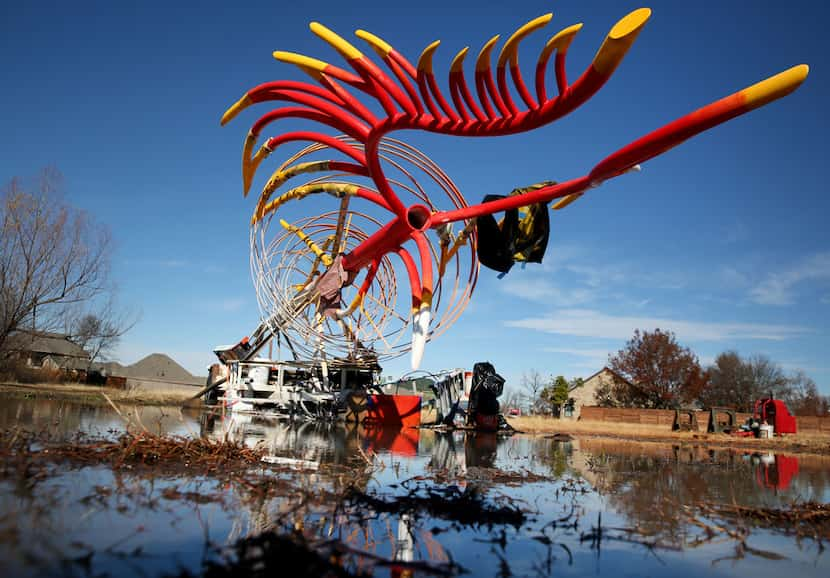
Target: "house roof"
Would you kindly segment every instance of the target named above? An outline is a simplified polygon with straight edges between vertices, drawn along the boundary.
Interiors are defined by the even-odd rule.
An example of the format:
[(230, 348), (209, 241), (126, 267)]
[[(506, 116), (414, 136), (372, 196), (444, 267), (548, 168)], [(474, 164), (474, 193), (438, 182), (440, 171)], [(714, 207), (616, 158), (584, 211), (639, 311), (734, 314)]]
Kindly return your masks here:
[(604, 372), (608, 372), (614, 376), (618, 379), (630, 385), (634, 385), (631, 382), (617, 372), (605, 366), (604, 367), (587, 378), (584, 379), (583, 382), (587, 382), (600, 374)]
[(8, 349), (12, 351), (29, 352), (82, 359), (89, 359), (89, 354), (79, 345), (71, 341), (67, 335), (55, 333), (22, 331), (8, 337)]

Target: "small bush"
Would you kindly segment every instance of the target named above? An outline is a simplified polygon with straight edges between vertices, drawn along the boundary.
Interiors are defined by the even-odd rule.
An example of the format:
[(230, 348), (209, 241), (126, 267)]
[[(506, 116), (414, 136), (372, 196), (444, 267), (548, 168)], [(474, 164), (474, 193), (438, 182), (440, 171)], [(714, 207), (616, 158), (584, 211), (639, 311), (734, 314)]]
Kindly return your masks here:
[(12, 381), (23, 384), (48, 383), (61, 383), (68, 380), (68, 376), (64, 370), (58, 369), (33, 367), (29, 366), (24, 362), (19, 360), (5, 360), (0, 365), (0, 379), (7, 381)]

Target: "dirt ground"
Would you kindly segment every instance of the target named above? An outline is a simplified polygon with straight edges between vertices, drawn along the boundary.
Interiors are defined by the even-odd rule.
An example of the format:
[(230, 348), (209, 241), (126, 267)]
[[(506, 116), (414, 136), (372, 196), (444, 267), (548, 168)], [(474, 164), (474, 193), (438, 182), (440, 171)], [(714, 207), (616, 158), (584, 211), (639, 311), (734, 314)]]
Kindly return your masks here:
[(561, 420), (547, 417), (524, 416), (507, 418), (508, 423), (517, 430), (529, 434), (543, 435), (548, 434), (565, 433), (581, 437), (587, 436), (622, 439), (646, 442), (675, 443), (722, 448), (756, 449), (766, 451), (776, 451), (792, 453), (805, 453), (821, 455), (830, 455), (830, 434), (815, 432), (807, 432), (768, 439), (740, 438), (725, 434), (710, 434), (703, 431), (696, 432), (672, 431), (669, 426), (657, 426), (610, 422)]

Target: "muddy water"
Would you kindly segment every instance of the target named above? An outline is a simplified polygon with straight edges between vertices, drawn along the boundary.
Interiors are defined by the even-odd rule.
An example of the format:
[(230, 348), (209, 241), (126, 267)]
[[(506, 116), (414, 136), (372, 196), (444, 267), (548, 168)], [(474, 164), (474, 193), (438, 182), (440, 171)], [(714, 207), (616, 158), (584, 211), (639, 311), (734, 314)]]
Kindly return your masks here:
[[(541, 437), (506, 437), (458, 432), (364, 430), (319, 424), (297, 424), (203, 412), (182, 413), (178, 408), (121, 408), (122, 416), (109, 407), (91, 407), (62, 401), (0, 399), (0, 430), (18, 427), (70, 439), (79, 432), (110, 438), (125, 430), (125, 420), (152, 432), (230, 440), (267, 447), (269, 454), (298, 464), (295, 470), (261, 468), (254, 474), (292, 484), (264, 494), (245, 483), (172, 472), (151, 472), (101, 466), (73, 467), (53, 463), (47, 477), (8, 469), (0, 479), (0, 564), (4, 576), (104, 575), (139, 576), (199, 572), (204, 559), (216, 556), (216, 548), (265, 531), (294, 527), (378, 558), (425, 562), (424, 567), (464, 569), (474, 576), (598, 575), (615, 576), (783, 575), (828, 576), (830, 558), (815, 537), (795, 537), (792, 527), (771, 527), (692, 510), (698, 504), (780, 508), (799, 501), (830, 502), (830, 460), (825, 458), (724, 451), (584, 438), (565, 441)], [(423, 505), (422, 497), (479, 495), (486, 506), (477, 520)], [(363, 506), (349, 513), (325, 496), (345, 483), (379, 503), (395, 504), (394, 498), (410, 500), (400, 509)], [(407, 575), (399, 567), (373, 566), (376, 576)], [(521, 517), (486, 517), (500, 507)], [(350, 570), (372, 568), (353, 555)], [(313, 489), (316, 498), (302, 497), (301, 489)], [(434, 575), (424, 568), (414, 575)]]

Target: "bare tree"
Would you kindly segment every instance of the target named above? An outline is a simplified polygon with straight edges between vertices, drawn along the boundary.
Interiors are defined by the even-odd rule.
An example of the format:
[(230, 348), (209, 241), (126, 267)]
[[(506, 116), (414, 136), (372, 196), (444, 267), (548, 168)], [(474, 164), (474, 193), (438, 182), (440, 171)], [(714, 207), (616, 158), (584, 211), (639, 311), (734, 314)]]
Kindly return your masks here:
[(108, 229), (95, 223), (86, 213), (63, 202), (58, 191), (62, 179), (55, 169), (45, 169), (30, 185), (15, 177), (0, 193), (0, 352), (2, 352), (10, 334), (22, 329), (53, 330), (60, 327), (67, 307), (93, 300), (108, 290), (109, 264), (111, 241)]
[(121, 337), (137, 323), (140, 315), (117, 309), (111, 295), (103, 304), (91, 307), (71, 308), (67, 311), (64, 331), (72, 341), (81, 346), (89, 355), (88, 369), (96, 362), (109, 356), (118, 344)]
[(790, 380), (784, 372), (780, 365), (777, 364), (764, 355), (757, 354), (750, 357), (747, 363), (751, 374), (756, 394), (756, 398), (766, 397), (768, 396), (780, 399), (787, 399), (791, 393)]
[(530, 400), (531, 411), (535, 411), (540, 399), (540, 394), (547, 384), (547, 382), (539, 371), (535, 369), (531, 369), (528, 371), (523, 373), (521, 378), (520, 385), (527, 393)]
[(825, 396), (821, 396), (815, 383), (803, 370), (796, 370), (789, 378), (789, 384), (791, 389), (789, 397), (787, 401), (789, 408), (795, 415), (802, 416), (827, 416), (830, 412), (830, 397)]
[(520, 400), (521, 396), (517, 391), (511, 388), (510, 389), (506, 388), (504, 394), (502, 401), (502, 407), (518, 407), (520, 404)]

